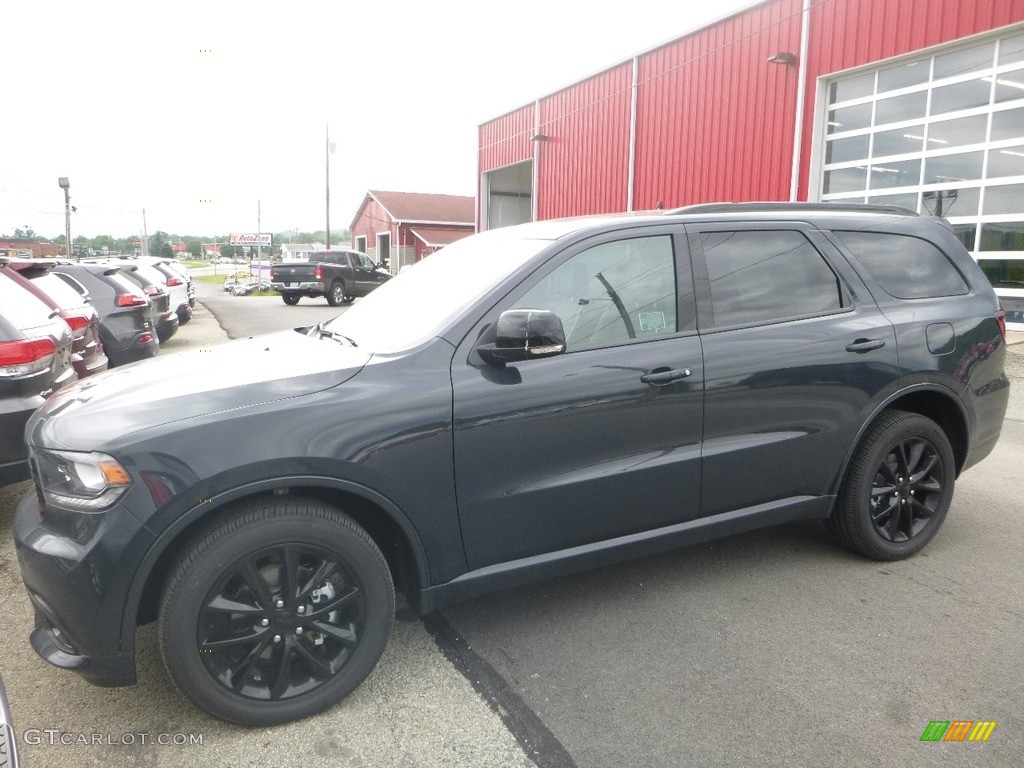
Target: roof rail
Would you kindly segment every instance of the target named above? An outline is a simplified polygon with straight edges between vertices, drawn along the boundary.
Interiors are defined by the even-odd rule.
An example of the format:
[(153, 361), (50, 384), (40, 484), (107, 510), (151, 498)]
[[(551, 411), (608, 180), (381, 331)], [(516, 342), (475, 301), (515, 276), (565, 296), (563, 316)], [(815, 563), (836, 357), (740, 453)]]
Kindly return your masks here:
[(732, 202), (697, 204), (673, 209), (665, 211), (665, 215), (722, 213), (791, 211), (795, 212), (808, 211), (841, 212), (886, 213), (907, 216), (918, 216), (916, 211), (899, 206), (835, 202), (748, 202), (736, 203)]

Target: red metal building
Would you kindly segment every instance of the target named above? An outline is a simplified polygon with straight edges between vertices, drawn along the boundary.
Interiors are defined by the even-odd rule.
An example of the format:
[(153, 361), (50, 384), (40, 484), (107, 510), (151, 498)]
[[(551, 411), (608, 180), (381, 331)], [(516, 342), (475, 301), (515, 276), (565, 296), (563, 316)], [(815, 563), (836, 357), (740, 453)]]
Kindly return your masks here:
[(369, 190), (366, 195), (350, 226), (354, 248), (366, 254), (375, 261), (387, 261), (392, 271), (396, 273), (405, 265), (414, 263), (438, 249), (474, 232), (474, 197)]
[(602, 212), (644, 210), (720, 200), (841, 200), (892, 203), (947, 216), (998, 289), (1013, 321), (1024, 322), (1024, 0), (764, 0), (479, 126), (479, 229), (525, 221)]

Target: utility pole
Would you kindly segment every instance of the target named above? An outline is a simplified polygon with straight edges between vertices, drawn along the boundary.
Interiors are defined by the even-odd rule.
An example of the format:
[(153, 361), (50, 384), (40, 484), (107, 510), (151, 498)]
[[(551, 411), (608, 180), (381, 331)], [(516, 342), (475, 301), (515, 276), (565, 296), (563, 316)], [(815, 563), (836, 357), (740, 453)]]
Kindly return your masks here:
[(66, 248), (66, 255), (70, 261), (73, 252), (70, 233), (70, 216), (71, 210), (69, 189), (70, 191), (70, 185), (68, 177), (59, 177), (58, 181), (59, 187), (63, 189), (65, 200), (65, 226)]
[(148, 233), (146, 221), (146, 214), (145, 209), (142, 209), (143, 225), (143, 236), (141, 244), (141, 255), (145, 257), (149, 257), (148, 237)]
[(329, 138), (329, 123), (326, 127), (326, 133), (325, 137), (326, 143), (325, 152), (326, 164), (326, 248), (329, 252), (331, 248), (330, 211), (330, 156), (334, 150)]

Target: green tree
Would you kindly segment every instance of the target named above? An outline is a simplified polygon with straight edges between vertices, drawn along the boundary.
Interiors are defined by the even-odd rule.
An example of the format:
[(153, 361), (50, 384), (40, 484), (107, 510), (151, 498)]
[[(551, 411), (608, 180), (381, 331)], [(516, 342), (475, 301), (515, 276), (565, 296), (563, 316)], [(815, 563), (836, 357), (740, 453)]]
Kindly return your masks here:
[(162, 258), (173, 259), (174, 255), (171, 246), (171, 239), (169, 235), (162, 231), (158, 231), (149, 236), (149, 255)]
[(186, 240), (186, 246), (189, 254), (197, 259), (203, 258), (204, 253), (201, 239), (192, 238)]

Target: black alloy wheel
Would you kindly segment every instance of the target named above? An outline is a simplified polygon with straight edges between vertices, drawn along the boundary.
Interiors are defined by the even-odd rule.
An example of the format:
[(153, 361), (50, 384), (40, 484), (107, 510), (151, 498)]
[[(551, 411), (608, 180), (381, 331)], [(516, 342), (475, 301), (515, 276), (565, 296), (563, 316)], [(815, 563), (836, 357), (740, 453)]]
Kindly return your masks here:
[(197, 539), (178, 562), (164, 595), (160, 618), (161, 649), (170, 676), (182, 692), (198, 706), (220, 718), (245, 725), (262, 726), (290, 721), (322, 711), (353, 691), (374, 667), (386, 644), (394, 614), (394, 590), (386, 561), (365, 531), (344, 514), (318, 501), (299, 500), (256, 504), (214, 526)]
[(938, 531), (946, 515), (952, 498), (955, 478), (955, 463), (948, 438), (936, 423), (918, 414), (893, 410), (884, 412), (868, 431), (856, 451), (836, 507), (829, 521), (829, 528), (841, 542), (858, 552), (878, 560), (893, 560), (908, 557), (920, 551)]

